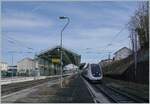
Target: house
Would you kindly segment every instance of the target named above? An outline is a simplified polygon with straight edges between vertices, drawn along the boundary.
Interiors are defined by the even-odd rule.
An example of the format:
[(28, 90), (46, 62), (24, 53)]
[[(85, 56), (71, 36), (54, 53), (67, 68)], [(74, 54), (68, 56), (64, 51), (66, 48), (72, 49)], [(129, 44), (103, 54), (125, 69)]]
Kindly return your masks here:
[(1, 77), (6, 77), (7, 76), (8, 64), (5, 62), (0, 62), (0, 65)]
[(127, 58), (128, 56), (132, 54), (132, 50), (126, 47), (124, 47), (120, 49), (114, 53), (114, 58), (112, 59), (116, 60), (119, 60)]
[(34, 60), (30, 58), (25, 58), (21, 60), (17, 63), (17, 71), (19, 74), (28, 75), (28, 76), (33, 75), (36, 68), (36, 64), (35, 60)]
[(8, 64), (5, 62), (0, 62), (0, 70), (3, 71), (7, 71), (8, 67)]

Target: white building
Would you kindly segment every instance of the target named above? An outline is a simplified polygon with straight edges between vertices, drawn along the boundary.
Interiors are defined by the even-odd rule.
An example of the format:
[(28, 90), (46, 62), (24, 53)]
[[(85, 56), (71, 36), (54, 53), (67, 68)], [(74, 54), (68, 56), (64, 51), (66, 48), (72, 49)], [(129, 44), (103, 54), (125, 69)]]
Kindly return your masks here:
[(25, 58), (23, 59), (17, 63), (17, 69), (18, 73), (28, 73), (29, 75), (34, 71), (36, 67), (36, 63), (35, 60), (34, 60), (30, 58)]
[(132, 53), (131, 49), (127, 48), (128, 47), (124, 47), (120, 49), (114, 53), (115, 57), (114, 55), (114, 60), (119, 60), (127, 58), (128, 56), (132, 54)]
[(8, 67), (8, 64), (5, 62), (0, 62), (0, 70), (3, 71), (7, 71)]

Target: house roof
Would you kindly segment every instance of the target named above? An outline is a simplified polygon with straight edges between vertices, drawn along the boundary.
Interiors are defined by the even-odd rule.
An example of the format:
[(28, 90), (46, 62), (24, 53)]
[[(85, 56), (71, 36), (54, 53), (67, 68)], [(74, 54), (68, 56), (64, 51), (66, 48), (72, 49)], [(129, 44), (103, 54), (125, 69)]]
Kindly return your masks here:
[(126, 47), (124, 47), (120, 49), (113, 54), (116, 54), (121, 51), (121, 50), (126, 49), (130, 51), (132, 50)]
[(34, 59), (27, 57), (25, 58), (24, 58), (18, 62), (18, 63), (24, 60), (27, 60), (34, 61)]

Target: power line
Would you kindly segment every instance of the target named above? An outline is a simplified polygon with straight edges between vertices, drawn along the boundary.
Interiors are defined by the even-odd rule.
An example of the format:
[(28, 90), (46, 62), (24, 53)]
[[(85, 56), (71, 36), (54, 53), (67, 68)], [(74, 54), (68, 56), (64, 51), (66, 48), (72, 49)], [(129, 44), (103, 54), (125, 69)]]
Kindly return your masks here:
[(103, 47), (106, 47), (106, 49), (110, 46), (112, 46), (114, 41), (120, 34), (121, 33), (125, 30), (129, 23), (126, 23), (128, 24), (124, 24), (126, 25), (122, 28), (121, 29), (111, 40), (106, 46)]
[(8, 53), (21, 53), (19, 54), (28, 53), (32, 53), (34, 52), (26, 51), (27, 52), (23, 51), (8, 51)]
[(121, 30), (114, 36), (110, 42), (110, 43), (107, 44), (112, 44), (113, 43), (113, 39), (114, 40), (119, 36), (121, 32), (123, 32), (126, 27), (128, 24), (127, 24), (122, 28), (121, 29)]
[[(105, 49), (106, 51), (108, 47), (111, 46), (112, 46), (112, 45), (114, 41), (124, 30), (125, 29), (127, 29), (125, 28), (129, 25), (127, 24), (122, 28), (121, 29), (111, 40), (107, 45), (102, 48), (107, 48)], [(87, 52), (87, 54), (93, 54), (91, 53), (96, 54), (94, 53), (99, 54), (104, 54), (103, 57), (107, 56), (106, 55), (104, 55), (109, 53), (109, 57), (111, 52), (112, 54), (112, 51), (110, 52), (111, 51), (107, 52), (89, 52), (91, 51)], [(86, 50), (89, 50), (93, 48), (91, 48), (86, 48)]]
[[(127, 29), (125, 28), (127, 27), (129, 23), (126, 23), (128, 24), (124, 24), (126, 25), (122, 28), (121, 29), (110, 41), (110, 42), (102, 47), (98, 47), (101, 48), (106, 48), (107, 50), (107, 47), (112, 46), (112, 44), (114, 41), (120, 34), (121, 33), (125, 30), (123, 29)], [(82, 49), (85, 50), (91, 50), (93, 48), (85, 48), (87, 49)], [(124, 40), (126, 39), (121, 39)]]
[(5, 39), (9, 39), (8, 42), (13, 44), (18, 43), (20, 43), (16, 45), (18, 45), (26, 47), (27, 49), (34, 50), (32, 47), (29, 47), (22, 43), (22, 42), (11, 37), (6, 34), (5, 36), (8, 37)]

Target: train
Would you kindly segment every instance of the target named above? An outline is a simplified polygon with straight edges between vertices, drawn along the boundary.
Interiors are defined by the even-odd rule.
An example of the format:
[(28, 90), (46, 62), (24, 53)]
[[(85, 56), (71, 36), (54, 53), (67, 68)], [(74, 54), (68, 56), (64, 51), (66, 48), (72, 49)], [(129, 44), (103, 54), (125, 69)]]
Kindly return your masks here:
[(103, 78), (103, 74), (101, 66), (98, 64), (91, 64), (87, 63), (89, 64), (84, 65), (82, 73), (82, 76), (88, 80), (92, 82), (101, 82), (102, 78)]

